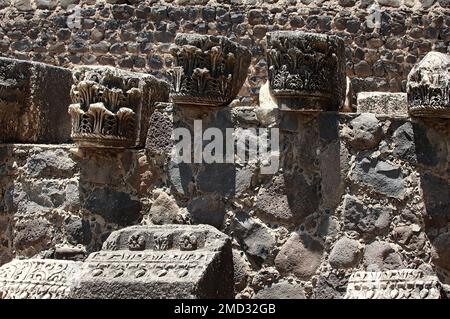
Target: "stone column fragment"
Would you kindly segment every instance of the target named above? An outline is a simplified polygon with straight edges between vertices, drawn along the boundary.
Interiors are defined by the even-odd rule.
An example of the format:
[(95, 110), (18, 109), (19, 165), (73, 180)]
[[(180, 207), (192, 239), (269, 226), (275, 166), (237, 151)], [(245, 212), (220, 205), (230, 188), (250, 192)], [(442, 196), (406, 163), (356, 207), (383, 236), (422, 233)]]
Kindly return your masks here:
[(280, 109), (292, 111), (339, 111), (345, 101), (346, 85), (344, 47), (344, 43), (342, 39), (336, 36), (295, 31), (275, 31), (267, 34), (267, 54), (270, 92), (275, 98)]
[(72, 102), (69, 107), (69, 113), (72, 118), (72, 139), (81, 147), (125, 148), (140, 147), (144, 146), (150, 116), (155, 102), (168, 101), (168, 84), (150, 75), (125, 71), (113, 67), (97, 66), (82, 66), (75, 69), (73, 75), (74, 83), (70, 91)]
[(241, 88), (247, 76), (247, 72), (251, 59), (250, 51), (244, 47), (222, 36), (201, 35), (191, 34), (178, 34), (175, 40), (175, 44), (171, 48), (171, 52), (175, 60), (175, 67), (171, 70), (172, 76), (172, 88), (170, 96), (173, 102), (178, 105), (194, 105), (216, 107), (229, 105), (237, 95)]
[(438, 52), (429, 52), (419, 63), (415, 65), (408, 75), (407, 86), (407, 94), (409, 106), (409, 114), (413, 116), (450, 118), (450, 55)]

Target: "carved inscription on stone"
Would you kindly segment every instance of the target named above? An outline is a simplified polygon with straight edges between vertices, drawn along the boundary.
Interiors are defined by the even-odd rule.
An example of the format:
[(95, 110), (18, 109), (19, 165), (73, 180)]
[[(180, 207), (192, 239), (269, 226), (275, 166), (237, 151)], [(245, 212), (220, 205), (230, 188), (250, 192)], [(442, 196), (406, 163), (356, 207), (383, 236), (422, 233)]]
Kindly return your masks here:
[(175, 66), (172, 70), (172, 88), (170, 96), (175, 104), (182, 105), (224, 106), (229, 104), (236, 96), (241, 88), (246, 78), (251, 59), (250, 51), (244, 47), (222, 36), (199, 35), (189, 34), (178, 34), (175, 40), (175, 45), (171, 47), (171, 52), (175, 60)]
[(280, 108), (286, 110), (317, 111), (339, 111), (344, 102), (346, 90), (344, 44), (343, 40), (335, 36), (295, 31), (277, 31), (268, 33), (267, 38), (268, 47), (267, 52), (270, 92), (275, 97)]
[(227, 236), (210, 226), (164, 225), (166, 226), (132, 226), (112, 233), (104, 244), (102, 251), (91, 254), (83, 264), (74, 296), (80, 298), (227, 298), (233, 296), (232, 256), (230, 242)]
[(14, 260), (4, 265), (0, 269), (0, 299), (59, 299), (70, 298), (71, 286), (71, 279), (78, 269), (81, 263), (69, 261), (42, 259), (30, 259), (28, 260)]
[(437, 299), (441, 296), (437, 277), (424, 275), (420, 270), (406, 269), (401, 270), (392, 270), (380, 272), (369, 272), (359, 271), (351, 275), (347, 288), (346, 299)]
[(151, 75), (129, 72), (110, 67), (91, 67), (83, 66), (75, 69), (74, 74), (74, 83), (71, 89), (72, 103), (69, 107), (69, 112), (72, 118), (72, 137), (77, 144), (84, 147), (100, 147), (123, 148), (138, 146), (143, 146), (148, 128), (148, 120), (153, 108), (154, 103), (158, 101), (168, 101), (168, 85), (164, 82), (158, 80)]
[(414, 116), (439, 117), (450, 118), (450, 55), (438, 52), (429, 52), (418, 64), (413, 67), (408, 76), (407, 87), (407, 92), (409, 107), (409, 113)]

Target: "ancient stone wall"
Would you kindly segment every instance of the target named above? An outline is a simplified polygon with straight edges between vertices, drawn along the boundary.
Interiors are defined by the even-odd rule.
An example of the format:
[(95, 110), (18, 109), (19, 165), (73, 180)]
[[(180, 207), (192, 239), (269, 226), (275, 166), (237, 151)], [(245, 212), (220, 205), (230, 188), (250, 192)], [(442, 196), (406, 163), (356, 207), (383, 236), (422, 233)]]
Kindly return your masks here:
[(174, 126), (191, 127), (194, 118), (203, 118), (203, 127), (235, 127), (238, 135), (244, 129), (277, 122), (280, 128), (280, 171), (274, 175), (261, 174), (259, 162), (240, 164), (174, 164), (167, 161), (167, 150), (156, 148), (144, 150), (100, 151), (80, 150), (71, 145), (33, 145), (5, 144), (0, 147), (1, 188), (0, 193), (0, 256), (2, 265), (16, 256), (39, 256), (51, 258), (64, 246), (79, 250), (81, 255), (100, 250), (102, 244), (113, 230), (136, 224), (211, 224), (232, 237), (235, 273), (235, 293), (240, 298), (259, 298), (283, 296), (287, 298), (343, 298), (349, 276), (356, 271), (381, 271), (393, 269), (420, 269), (426, 274), (438, 273), (443, 284), (448, 283), (449, 207), (448, 151), (450, 143), (448, 120), (421, 120), (404, 117), (391, 118), (372, 114), (324, 114), (314, 117), (292, 113), (267, 112), (253, 107), (225, 108), (217, 111), (194, 108), (173, 109), (167, 106), (153, 115), (150, 123), (154, 130), (149, 136), (148, 145), (155, 145), (167, 138), (168, 130), (164, 123), (172, 122)]
[(205, 34), (225, 35), (250, 49), (252, 54), (252, 62), (247, 79), (239, 95), (244, 105), (257, 104), (259, 88), (267, 79), (266, 32), (280, 30), (308, 30), (323, 33), (334, 33), (345, 39), (347, 74), (352, 80), (354, 93), (365, 91), (405, 91), (406, 77), (412, 66), (431, 50), (449, 53), (450, 27), (450, 12), (448, 0), (342, 0), (335, 1), (313, 0), (187, 0), (147, 1), (37, 0), (0, 0), (0, 53), (4, 56), (37, 61), (67, 67), (79, 64), (113, 65), (125, 69), (149, 72), (160, 77), (167, 77), (166, 70), (173, 65), (173, 58), (168, 50), (178, 32), (190, 32)]

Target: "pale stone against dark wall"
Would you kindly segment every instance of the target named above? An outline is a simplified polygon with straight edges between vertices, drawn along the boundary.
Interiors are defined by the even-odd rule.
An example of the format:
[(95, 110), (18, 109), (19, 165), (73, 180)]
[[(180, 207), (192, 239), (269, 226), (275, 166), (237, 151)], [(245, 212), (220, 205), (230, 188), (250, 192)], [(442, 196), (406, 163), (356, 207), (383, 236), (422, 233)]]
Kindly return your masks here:
[[(289, 0), (267, 1), (192, 0), (176, 1), (42, 1), (31, 0), (27, 1), (4, 1), (0, 9), (2, 20), (0, 35), (0, 52), (4, 56), (40, 61), (61, 66), (84, 64), (112, 65), (137, 71), (146, 71), (161, 77), (167, 77), (166, 70), (175, 64), (169, 49), (177, 33), (188, 32), (226, 36), (251, 50), (252, 59), (248, 77), (239, 95), (242, 102), (256, 104), (259, 89), (267, 78), (266, 40), (265, 32), (281, 30), (298, 30), (337, 34), (345, 40), (347, 73), (352, 79), (354, 97), (361, 91), (405, 91), (406, 78), (413, 65), (431, 50), (449, 53), (450, 30), (449, 25), (450, 8), (445, 1), (422, 1), (418, 0), (392, 1), (293, 1)], [(372, 5), (378, 6), (378, 10), (371, 9)], [(379, 21), (379, 28), (374, 24)]]

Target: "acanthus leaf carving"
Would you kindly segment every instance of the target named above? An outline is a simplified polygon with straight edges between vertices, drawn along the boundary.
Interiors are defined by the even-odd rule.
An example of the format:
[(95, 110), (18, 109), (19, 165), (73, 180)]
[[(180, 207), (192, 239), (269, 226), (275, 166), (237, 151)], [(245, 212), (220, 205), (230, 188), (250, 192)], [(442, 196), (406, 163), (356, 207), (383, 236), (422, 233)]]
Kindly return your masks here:
[(408, 76), (407, 85), (407, 95), (409, 107), (409, 113), (414, 116), (437, 117), (450, 118), (450, 55), (432, 51), (427, 54), (420, 62), (413, 67)]
[(235, 98), (242, 86), (246, 78), (248, 68), (250, 64), (250, 52), (244, 47), (221, 36), (198, 35), (186, 34), (179, 34), (175, 40), (175, 44), (170, 49), (175, 61), (175, 66), (170, 72), (172, 79), (171, 98), (175, 104), (184, 105), (224, 106), (229, 104)]
[(96, 66), (80, 66), (73, 73), (74, 84), (71, 89), (71, 95), (72, 103), (69, 107), (69, 113), (72, 118), (72, 137), (76, 143), (83, 147), (127, 148), (137, 146), (143, 146), (148, 128), (148, 119), (156, 102), (167, 101), (168, 97), (168, 84), (159, 80), (150, 75), (124, 71), (112, 67)]
[(321, 111), (338, 111), (344, 103), (346, 89), (344, 48), (343, 39), (333, 36), (295, 31), (276, 31), (268, 34), (267, 40), (268, 46), (267, 55), (268, 63), (269, 85), (270, 91), (277, 101), (281, 109), (288, 110)]

